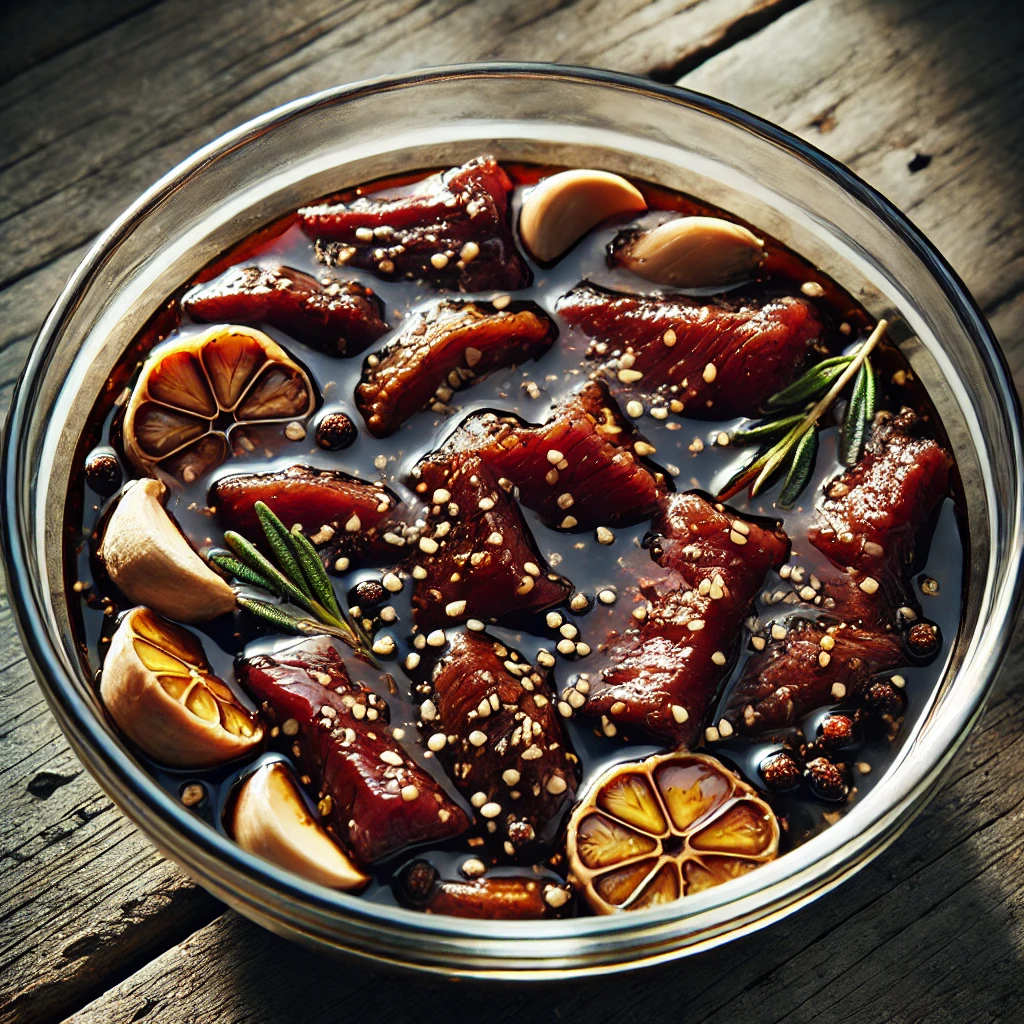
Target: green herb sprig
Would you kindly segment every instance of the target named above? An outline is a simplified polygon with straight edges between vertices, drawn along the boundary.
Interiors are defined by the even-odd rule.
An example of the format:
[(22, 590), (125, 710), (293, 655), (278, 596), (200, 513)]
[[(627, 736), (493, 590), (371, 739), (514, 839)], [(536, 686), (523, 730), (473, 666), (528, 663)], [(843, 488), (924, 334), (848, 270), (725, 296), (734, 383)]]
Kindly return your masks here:
[[(870, 354), (883, 337), (888, 325), (884, 319), (879, 321), (867, 339), (849, 355), (831, 358), (818, 363), (792, 384), (770, 398), (766, 404), (768, 409), (786, 415), (735, 431), (733, 441), (740, 444), (765, 442), (781, 435), (781, 439), (765, 450), (757, 452), (740, 467), (718, 496), (721, 501), (731, 498), (749, 484), (749, 495), (752, 499), (781, 468), (786, 467), (786, 476), (777, 503), (780, 508), (791, 508), (807, 484), (813, 472), (818, 448), (818, 420), (853, 379), (853, 391), (844, 420), (840, 445), (840, 457), (846, 466), (854, 464), (860, 456), (875, 411), (876, 391), (875, 376), (869, 360)], [(815, 403), (807, 412), (793, 412), (795, 406)]]
[[(239, 594), (237, 600), (240, 607), (278, 629), (296, 635), (326, 634), (342, 640), (363, 658), (376, 665), (368, 638), (340, 607), (320, 557), (313, 545), (297, 527), (290, 531), (264, 502), (259, 501), (253, 506), (274, 561), (266, 557), (247, 539), (235, 531), (225, 531), (224, 540), (230, 550), (216, 549), (208, 553), (209, 560), (241, 584), (262, 590), (284, 603)], [(307, 614), (295, 614), (290, 607), (300, 609)]]

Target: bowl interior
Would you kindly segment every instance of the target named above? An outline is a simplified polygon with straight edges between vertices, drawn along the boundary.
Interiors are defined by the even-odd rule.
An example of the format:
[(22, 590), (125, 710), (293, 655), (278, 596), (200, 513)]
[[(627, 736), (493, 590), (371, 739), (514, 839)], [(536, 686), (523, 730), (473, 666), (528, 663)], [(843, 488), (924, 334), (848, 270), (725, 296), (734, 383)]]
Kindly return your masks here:
[[(747, 931), (825, 891), (893, 837), (919, 804), (979, 711), (1006, 641), (1013, 604), (1012, 576), (1020, 559), (1020, 445), (1013, 393), (986, 327), (959, 282), (909, 225), (852, 175), (784, 133), (705, 97), (593, 72), (489, 66), (423, 74), (332, 91), (272, 113), (207, 148), (159, 183), (109, 230), (79, 269), (44, 327), (7, 427), (5, 552), (20, 624), (54, 709), (79, 754), (112, 796), (155, 842), (217, 894), (276, 930), (382, 958), (448, 972), (542, 974), (555, 970), (594, 970), (664, 958)], [(64, 507), (78, 436), (115, 363), (161, 300), (227, 247), (262, 225), (320, 195), (402, 170), (451, 165), (485, 151), (501, 159), (605, 168), (694, 194), (753, 222), (814, 262), (856, 296), (872, 314), (894, 321), (893, 336), (930, 393), (955, 451), (965, 499), (969, 561), (963, 623), (943, 682), (884, 779), (837, 824), (775, 863), (724, 886), (661, 909), (611, 918), (525, 924), (428, 919), (307, 885), (242, 852), (191, 816), (150, 781), (97, 713), (90, 680), (77, 651), (64, 593)]]

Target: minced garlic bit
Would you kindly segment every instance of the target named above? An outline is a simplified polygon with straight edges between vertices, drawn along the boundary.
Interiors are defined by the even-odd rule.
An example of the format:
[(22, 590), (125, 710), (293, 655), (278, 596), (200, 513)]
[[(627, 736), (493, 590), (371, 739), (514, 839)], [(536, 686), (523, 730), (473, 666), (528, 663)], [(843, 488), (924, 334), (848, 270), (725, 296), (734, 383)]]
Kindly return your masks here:
[(373, 653), (384, 656), (394, 653), (396, 645), (392, 637), (385, 635), (376, 640), (372, 646)]

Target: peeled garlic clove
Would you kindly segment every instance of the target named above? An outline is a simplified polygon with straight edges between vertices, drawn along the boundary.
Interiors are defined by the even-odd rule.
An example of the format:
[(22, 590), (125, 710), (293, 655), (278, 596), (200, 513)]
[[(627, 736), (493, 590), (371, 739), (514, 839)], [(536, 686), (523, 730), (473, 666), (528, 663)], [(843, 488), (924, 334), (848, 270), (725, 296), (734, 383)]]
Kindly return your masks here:
[(669, 221), (650, 231), (644, 233), (618, 254), (619, 261), (634, 273), (650, 282), (685, 288), (697, 288), (728, 284), (751, 275), (765, 258), (764, 242), (743, 226), (717, 218), (705, 217), (684, 217)]
[(263, 731), (258, 719), (240, 703), (226, 683), (214, 674), (201, 645), (191, 633), (161, 618), (148, 608), (134, 608), (123, 617), (111, 640), (101, 671), (100, 696), (113, 721), (142, 751), (166, 766), (191, 769), (214, 767), (253, 751), (262, 741)]
[(630, 183), (618, 175), (598, 170), (581, 169), (560, 172), (542, 181), (524, 199), (520, 217), (520, 238), (535, 260), (544, 263), (555, 260), (595, 226), (614, 216), (646, 211), (647, 205), (641, 193)]
[(311, 817), (290, 769), (282, 761), (263, 765), (244, 781), (238, 794), (232, 814), (231, 831), (237, 843), (247, 851), (264, 858), (309, 880), (331, 888), (351, 890), (363, 887), (370, 879), (359, 870), (319, 824)]
[(147, 606), (166, 617), (189, 623), (206, 621), (231, 611), (235, 606), (235, 595), (230, 586), (203, 561), (170, 518), (162, 503), (168, 493), (165, 485), (156, 479), (144, 479), (129, 485), (109, 519), (99, 551), (99, 555), (111, 580), (131, 602)]

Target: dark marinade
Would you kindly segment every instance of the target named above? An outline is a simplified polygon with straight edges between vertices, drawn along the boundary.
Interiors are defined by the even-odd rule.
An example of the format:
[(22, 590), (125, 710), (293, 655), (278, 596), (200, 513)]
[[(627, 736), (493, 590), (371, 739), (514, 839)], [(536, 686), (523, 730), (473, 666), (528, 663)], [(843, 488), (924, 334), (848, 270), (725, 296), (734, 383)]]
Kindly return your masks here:
[[(866, 796), (886, 771), (941, 680), (959, 628), (966, 563), (956, 468), (918, 527), (905, 587), (880, 568), (885, 599), (902, 631), (855, 691), (771, 705), (768, 656), (810, 639), (815, 657), (823, 628), (810, 623), (825, 611), (816, 596), (830, 594), (847, 621), (857, 619), (857, 579), (829, 560), (814, 508), (846, 470), (837, 456), (843, 402), (825, 414), (812, 479), (792, 511), (778, 510), (779, 480), (753, 500), (741, 492), (726, 503), (728, 512), (770, 530), (780, 522), (793, 548), (769, 553), (751, 605), (734, 611), (720, 676), (686, 729), (607, 728), (610, 717), (580, 713), (548, 722), (573, 756), (562, 763), (568, 792), (538, 812), (532, 803), (510, 829), (488, 830), (466, 786), (453, 783), (451, 756), (431, 753), (422, 708), (430, 674), (451, 652), (413, 646), (411, 632), (419, 614), (423, 633), (447, 625), (478, 645), (497, 646), (537, 670), (553, 707), (581, 677), (596, 679), (616, 658), (615, 638), (637, 625), (638, 580), (661, 602), (672, 568), (663, 503), (692, 492), (712, 503), (746, 451), (722, 442), (744, 421), (741, 396), (731, 393), (727, 419), (713, 411), (650, 416), (663, 401), (634, 393), (604, 367), (615, 346), (594, 353), (596, 325), (577, 299), (609, 292), (632, 307), (658, 294), (683, 304), (735, 312), (795, 299), (824, 327), (808, 362), (840, 354), (865, 337), (873, 321), (851, 296), (796, 254), (767, 238), (767, 258), (754, 277), (730, 288), (691, 293), (657, 287), (614, 265), (608, 255), (624, 226), (643, 227), (672, 214), (731, 217), (690, 197), (637, 181), (650, 212), (601, 223), (551, 267), (528, 258), (515, 230), (524, 191), (559, 168), (504, 163), (473, 173), (511, 177), (510, 209), (485, 211), (502, 228), (471, 275), (446, 266), (430, 281), (403, 278), (404, 257), (418, 276), (427, 266), (423, 233), (409, 228), (405, 256), (390, 237), (380, 258), (342, 255), (366, 220), (331, 217), (331, 204), (341, 200), (358, 213), (361, 196), (406, 196), (428, 172), (409, 174), (346, 191), (269, 225), (220, 257), (167, 300), (126, 352), (82, 432), (66, 512), (66, 577), (81, 659), (98, 682), (106, 646), (126, 605), (95, 553), (120, 482), (139, 475), (124, 455), (122, 432), (127, 395), (148, 352), (163, 341), (201, 333), (212, 322), (242, 323), (265, 332), (307, 371), (320, 397), (301, 440), (288, 439), (285, 422), (260, 427), (252, 450), (238, 450), (213, 472), (173, 489), (166, 506), (197, 551), (221, 545), (224, 522), (208, 509), (220, 481), (241, 474), (280, 474), (297, 465), (383, 485), (392, 502), (372, 537), (338, 538), (324, 547), (341, 607), (357, 607), (375, 637), (393, 636), (395, 649), (376, 670), (336, 644), (349, 676), (387, 703), (395, 743), (470, 824), (455, 838), (407, 847), (364, 866), (373, 877), (362, 897), (452, 913), (541, 916), (552, 908), (499, 882), (529, 876), (545, 886), (564, 884), (567, 867), (557, 836), (574, 795), (611, 764), (685, 742), (736, 770), (773, 806), (782, 827), (780, 853), (806, 842)], [(381, 577), (410, 554), (382, 537), (425, 519), (431, 528), (447, 514), (431, 497), (457, 468), (480, 494), (493, 493), (495, 515), (536, 554), (542, 600), (480, 634), (466, 631), (475, 586), (462, 589), (468, 609), (446, 621), (431, 604), (431, 581), (407, 578), (398, 594), (380, 588)], [(541, 436), (563, 402), (577, 402), (592, 375), (621, 426), (653, 450), (627, 467), (626, 479), (645, 503), (641, 511), (608, 497), (612, 544), (599, 543), (592, 514), (567, 527), (549, 500), (531, 500), (531, 459), (489, 459), (477, 449), (481, 435)], [(377, 430), (366, 428), (375, 370), (419, 317), (492, 314), (496, 307), (526, 318), (509, 358), (491, 357), (478, 377), (430, 382), (427, 409), (420, 392)], [(175, 797), (189, 791), (191, 811), (221, 833), (237, 782), (266, 759), (293, 759), (291, 738), (271, 737), (256, 760), (203, 771), (172, 771), (139, 754), (145, 769)], [(236, 682), (235, 657), (270, 658), (294, 643), (240, 610), (194, 628), (217, 675)], [(884, 341), (875, 354), (880, 410), (915, 410), (900, 420), (914, 437), (946, 441), (926, 393), (895, 346)], [(240, 266), (259, 266), (247, 276), (268, 290), (296, 280), (302, 288), (274, 313), (264, 300), (248, 318), (232, 293)], [(340, 413), (357, 430), (335, 451), (316, 444), (317, 423)], [(565, 635), (546, 621), (554, 611), (590, 653), (555, 654), (553, 667), (537, 663)], [(483, 860), (497, 893), (490, 911), (488, 886), (458, 872), (468, 856)], [(914, 622), (934, 625), (925, 657), (915, 657), (904, 638)], [(871, 443), (880, 451), (898, 428), (882, 423)], [(475, 225), (454, 224), (452, 242), (464, 245)], [(789, 617), (785, 639), (772, 640), (771, 623)], [(348, 347), (336, 344), (332, 322), (351, 332)], [(625, 414), (632, 397), (642, 399), (643, 416)], [(586, 594), (586, 608), (570, 609), (571, 594)], [(583, 900), (573, 900), (564, 912), (588, 913)], [(415, 670), (402, 667), (412, 651), (422, 658)], [(314, 805), (319, 796), (315, 777), (306, 788)], [(611, 590), (616, 600), (606, 605), (596, 595)], [(384, 607), (394, 608), (395, 621), (380, 619)], [(484, 588), (500, 571), (476, 577)], [(594, 457), (613, 459), (613, 445)]]

